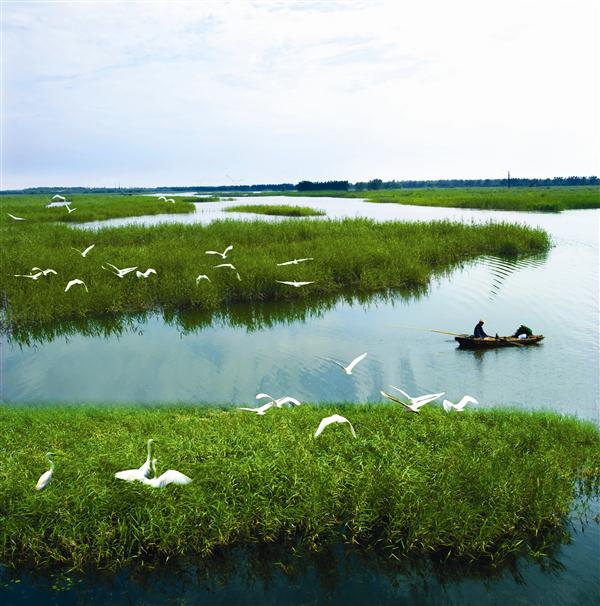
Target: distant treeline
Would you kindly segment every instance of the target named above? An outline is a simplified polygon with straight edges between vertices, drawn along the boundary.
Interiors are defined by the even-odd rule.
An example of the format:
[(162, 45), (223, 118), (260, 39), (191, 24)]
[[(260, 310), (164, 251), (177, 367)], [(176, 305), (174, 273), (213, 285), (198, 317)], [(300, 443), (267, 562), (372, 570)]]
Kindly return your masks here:
[(332, 191), (336, 190), (347, 191), (350, 189), (350, 183), (347, 181), (325, 181), (321, 182), (301, 181), (296, 186), (296, 191)]
[(59, 192), (68, 194), (91, 193), (105, 194), (112, 193), (126, 194), (168, 192), (249, 192), (280, 191), (352, 191), (394, 189), (488, 187), (536, 187), (559, 186), (581, 186), (600, 185), (600, 179), (596, 176), (570, 176), (539, 179), (524, 178), (484, 179), (406, 180), (383, 181), (382, 179), (373, 179), (369, 181), (352, 183), (346, 180), (316, 181), (303, 180), (295, 185), (291, 183), (240, 185), (227, 185), (209, 186), (203, 185), (189, 186), (141, 187), (134, 188), (64, 187), (34, 187), (17, 190), (2, 190), (0, 194), (26, 193), (31, 194), (46, 194)]

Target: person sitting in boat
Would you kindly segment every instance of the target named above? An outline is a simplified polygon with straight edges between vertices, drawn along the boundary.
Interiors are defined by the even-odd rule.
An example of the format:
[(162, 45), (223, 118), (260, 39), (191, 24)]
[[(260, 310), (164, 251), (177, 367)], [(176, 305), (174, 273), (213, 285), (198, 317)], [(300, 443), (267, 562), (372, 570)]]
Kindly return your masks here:
[(488, 337), (488, 336), (483, 329), (484, 320), (480, 320), (477, 324), (474, 329), (474, 337), (476, 338), (480, 338), (482, 339)]
[(533, 334), (532, 330), (528, 327), (524, 325), (521, 325), (515, 332), (513, 336), (514, 337), (516, 337), (520, 339), (524, 339), (528, 337), (531, 337)]

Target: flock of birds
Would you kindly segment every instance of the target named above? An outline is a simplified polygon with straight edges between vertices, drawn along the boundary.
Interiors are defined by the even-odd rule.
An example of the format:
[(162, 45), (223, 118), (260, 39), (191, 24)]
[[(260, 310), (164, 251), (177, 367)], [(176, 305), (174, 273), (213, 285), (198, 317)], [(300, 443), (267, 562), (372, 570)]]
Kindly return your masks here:
[[(162, 488), (170, 484), (185, 485), (191, 483), (192, 479), (179, 471), (170, 469), (158, 476), (156, 468), (157, 458), (152, 456), (153, 438), (147, 441), (147, 459), (139, 468), (120, 471), (114, 474), (116, 479), (131, 482), (137, 481), (154, 488)], [(421, 408), (443, 396), (445, 392), (415, 396), (411, 396), (400, 388), (389, 385), (408, 400), (407, 402), (382, 390), (379, 392), (386, 398), (405, 407), (407, 411), (418, 414)], [(280, 409), (286, 404), (293, 406), (300, 406), (302, 402), (288, 395), (277, 399), (267, 393), (258, 393), (256, 400), (267, 399), (266, 403), (258, 407), (240, 407), (239, 410), (253, 413), (263, 417), (270, 409)], [(107, 262), (101, 267), (121, 279), (135, 271), (137, 278), (147, 278), (158, 273), (154, 268), (148, 268), (143, 272), (138, 270), (138, 266), (121, 268)], [(344, 416), (336, 414), (321, 419), (313, 438), (319, 437), (326, 428), (335, 424), (347, 424), (353, 437), (357, 435), (352, 423)], [(52, 480), (55, 464), (52, 459), (56, 454), (49, 452), (45, 456), (50, 466), (49, 470), (42, 474), (36, 485), (36, 490), (42, 490), (48, 486)], [(346, 375), (351, 375), (354, 368), (367, 356), (366, 351), (347, 364), (333, 358), (327, 357), (321, 358), (335, 364), (343, 370)], [(468, 403), (479, 403), (471, 396), (465, 395), (456, 405), (448, 400), (443, 400), (443, 407), (446, 412), (462, 412)], [(23, 277), (38, 281), (40, 277), (58, 273), (50, 268), (44, 269), (33, 267), (30, 274), (15, 274), (15, 277)], [(219, 256), (224, 262), (234, 246), (229, 244), (223, 251), (206, 250), (205, 254)], [(277, 280), (276, 282), (298, 288), (315, 282), (313, 281), (289, 281)], [(315, 259), (308, 257), (277, 263), (277, 266), (297, 265)], [(75, 285), (81, 285), (88, 291), (87, 285), (78, 277), (67, 282), (65, 292)], [(233, 263), (220, 263), (212, 268), (227, 268), (236, 272), (237, 279), (241, 281), (241, 277)], [(84, 258), (94, 249), (95, 243), (82, 250), (71, 247)], [(65, 198), (57, 194), (52, 199), (66, 206), (69, 213), (73, 212)], [(197, 284), (202, 280), (210, 281), (209, 275), (201, 274), (196, 277)], [(175, 204), (174, 199), (161, 196), (157, 199)], [(11, 218), (18, 221), (26, 219), (8, 213)]]
[[(136, 267), (119, 268), (107, 261), (101, 268), (110, 272), (119, 278), (123, 278), (134, 271), (137, 278), (148, 278), (152, 275), (157, 275), (157, 270), (151, 267), (142, 272)], [(37, 280), (41, 277), (50, 274), (58, 275), (56, 271), (50, 268), (43, 270), (38, 267), (33, 267), (28, 274), (14, 274), (14, 276)], [(233, 249), (233, 245), (228, 245), (223, 252), (211, 250), (205, 251), (205, 255), (219, 255), (224, 262), (229, 254)], [(74, 278), (67, 283), (64, 292), (68, 292), (73, 286), (83, 286), (86, 292), (90, 292), (84, 281), (79, 278)], [(316, 281), (295, 281), (275, 280), (279, 283), (297, 288), (311, 284)], [(242, 280), (239, 272), (233, 264), (229, 262), (213, 265), (214, 269), (225, 268), (234, 271), (238, 281)], [(63, 196), (57, 194), (51, 199), (58, 202), (51, 202), (48, 206), (59, 204), (66, 206), (70, 214), (76, 208), (70, 209), (69, 204)], [(276, 264), (278, 266), (296, 265), (315, 259), (311, 258), (300, 258)], [(85, 259), (96, 244), (92, 244), (81, 250), (71, 247)], [(206, 274), (199, 274), (195, 280), (198, 285), (202, 280), (211, 281), (210, 277)], [(157, 199), (175, 203), (174, 199), (161, 196)], [(7, 213), (13, 220), (22, 221), (26, 219)]]
[[(159, 476), (156, 469), (157, 458), (152, 456), (153, 439), (149, 439), (147, 443), (147, 459), (140, 467), (116, 472), (114, 478), (128, 482), (138, 482), (154, 488), (163, 488), (169, 484), (186, 485), (192, 482), (191, 478), (177, 470), (169, 469)], [(445, 392), (415, 396), (411, 396), (400, 388), (390, 385), (390, 387), (404, 396), (408, 402), (381, 390), (381, 394), (392, 401), (402, 405), (407, 411), (418, 414), (421, 408), (443, 396)], [(258, 416), (264, 416), (270, 409), (280, 409), (287, 404), (293, 407), (303, 404), (297, 399), (290, 396), (285, 396), (277, 398), (265, 393), (260, 393), (255, 396), (257, 400), (267, 399), (267, 402), (257, 407), (239, 407), (238, 410), (254, 413)], [(347, 424), (353, 438), (357, 437), (355, 429), (349, 419), (339, 414), (336, 414), (322, 418), (314, 434), (314, 438), (319, 437), (327, 427), (337, 424)], [(446, 412), (462, 412), (469, 403), (479, 403), (476, 399), (466, 394), (458, 403), (453, 403), (448, 400), (443, 400), (443, 407)], [(45, 455), (50, 465), (50, 469), (41, 475), (36, 485), (36, 490), (43, 490), (51, 482), (55, 466), (52, 458), (55, 454), (50, 452)], [(366, 352), (354, 358), (348, 365), (333, 358), (326, 357), (322, 358), (339, 366), (347, 375), (351, 375), (354, 368), (367, 356)], [(150, 477), (152, 472), (154, 476)]]

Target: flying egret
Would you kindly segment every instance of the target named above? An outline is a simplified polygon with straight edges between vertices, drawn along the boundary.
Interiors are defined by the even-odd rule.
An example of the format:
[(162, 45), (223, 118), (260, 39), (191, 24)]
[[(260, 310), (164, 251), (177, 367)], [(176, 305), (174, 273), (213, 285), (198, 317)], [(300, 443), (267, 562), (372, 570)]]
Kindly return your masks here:
[(155, 457), (152, 461), (152, 469), (154, 472), (154, 478), (149, 479), (145, 477), (138, 478), (138, 480), (145, 484), (155, 488), (162, 488), (170, 484), (183, 485), (191, 483), (192, 479), (177, 470), (168, 470), (159, 476), (157, 478), (156, 466), (157, 460)]
[(138, 266), (121, 269), (117, 268), (117, 267), (110, 263), (105, 263), (115, 269), (114, 270), (114, 271), (103, 266), (102, 264), (102, 269), (104, 269), (110, 272), (115, 274), (117, 277), (122, 278), (129, 273), (136, 270)]
[(316, 281), (286, 281), (276, 280), (276, 282), (291, 286), (296, 287), (296, 288), (314, 283)]
[(70, 208), (69, 203), (66, 203), (65, 205), (67, 210), (69, 214), (78, 209), (76, 208)]
[(347, 375), (351, 375), (354, 367), (367, 356), (366, 352), (353, 359), (346, 367), (339, 361), (329, 357), (324, 357), (323, 359), (330, 361), (334, 363), (344, 370)]
[(50, 483), (52, 479), (53, 473), (55, 466), (54, 462), (51, 459), (51, 457), (55, 456), (53, 453), (49, 452), (44, 456), (48, 461), (50, 465), (50, 469), (41, 475), (35, 487), (36, 490), (42, 490), (47, 487)]
[(64, 292), (67, 292), (72, 286), (77, 285), (83, 285), (87, 293), (88, 292), (89, 292), (87, 287), (85, 283), (82, 280), (78, 279), (74, 279), (70, 281), (69, 281), (66, 287)]
[(74, 250), (80, 253), (82, 257), (84, 257), (85, 258), (88, 253), (94, 248), (95, 244), (91, 244), (93, 245), (88, 246), (85, 250), (81, 251), (73, 247), (70, 247)]
[(14, 220), (18, 221), (22, 221), (27, 220), (24, 218), (15, 216), (10, 213), (7, 213), (9, 217), (10, 217)]
[(147, 278), (152, 274), (157, 274), (156, 270), (152, 268), (148, 268), (145, 272), (136, 271), (136, 276), (139, 278), (144, 277), (142, 278)]
[(315, 260), (312, 258), (302, 258), (300, 259), (295, 259), (291, 261), (281, 263), (277, 263), (277, 266), (298, 265), (297, 264), (310, 260)]
[(170, 202), (174, 204), (175, 203), (175, 199), (171, 198), (165, 200), (166, 202)]
[(38, 271), (42, 273), (45, 276), (49, 274), (51, 274), (58, 275), (56, 271), (50, 268), (43, 270), (41, 268), (35, 267), (30, 271)]
[(285, 396), (280, 398), (274, 398), (270, 395), (265, 393), (260, 393), (256, 395), (256, 399), (270, 398), (272, 404), (273, 404), (278, 408), (282, 408), (283, 405), (289, 403), (297, 406), (301, 405), (301, 402), (294, 398), (289, 396)]
[(443, 407), (446, 412), (451, 412), (453, 409), (458, 412), (462, 412), (467, 404), (470, 403), (478, 404), (477, 400), (471, 396), (466, 395), (456, 404), (454, 404), (448, 400), (444, 399), (443, 402)]
[(223, 260), (227, 257), (227, 253), (233, 249), (233, 245), (229, 245), (222, 253), (217, 251), (205, 251), (205, 254), (212, 254), (221, 256)]
[(164, 196), (162, 195), (158, 197), (158, 201), (159, 200), (167, 201), (167, 198)]
[(36, 280), (43, 275), (44, 275), (42, 271), (41, 270), (33, 274), (29, 275), (16, 274), (13, 276), (18, 277), (22, 277), (29, 278), (33, 280)]
[(392, 385), (389, 386), (402, 394), (410, 401), (412, 405), (417, 405), (420, 407), (437, 399), (446, 394), (443, 392), (436, 394), (427, 394), (420, 396), (412, 397), (405, 392), (399, 388)]
[(210, 282), (211, 281), (209, 277), (205, 274), (201, 274), (196, 277), (196, 283), (197, 285), (199, 281), (204, 279)]
[(132, 481), (141, 479), (142, 477), (147, 478), (149, 477), (151, 468), (151, 451), (154, 440), (150, 438), (147, 442), (147, 458), (143, 465), (136, 469), (131, 469), (117, 472), (114, 474), (115, 478), (130, 482)]
[(242, 407), (238, 407), (238, 409), (244, 411), (253, 412), (260, 416), (263, 416), (266, 412), (266, 411), (274, 406), (274, 402), (272, 401), (265, 404), (260, 407), (256, 408)]
[(230, 263), (225, 263), (214, 266), (212, 267), (214, 268), (219, 268), (223, 267), (225, 268), (229, 268), (236, 271), (236, 276), (239, 282), (240, 280), (241, 282), (241, 277), (239, 273), (234, 265)]
[(56, 194), (52, 197), (52, 201), (53, 200), (57, 199), (62, 201), (66, 201), (66, 198), (58, 194)]
[(335, 414), (333, 415), (322, 419), (314, 435), (315, 438), (319, 436), (326, 427), (332, 424), (337, 423), (347, 423), (350, 427), (353, 437), (357, 438), (356, 437), (356, 433), (350, 421), (346, 418), (340, 415)]

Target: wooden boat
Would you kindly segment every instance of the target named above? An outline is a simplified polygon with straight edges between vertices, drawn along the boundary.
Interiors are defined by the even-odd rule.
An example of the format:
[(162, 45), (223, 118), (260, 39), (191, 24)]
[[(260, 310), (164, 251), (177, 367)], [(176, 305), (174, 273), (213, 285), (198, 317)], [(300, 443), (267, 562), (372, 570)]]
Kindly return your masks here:
[(519, 347), (538, 343), (544, 339), (544, 335), (535, 335), (522, 339), (511, 336), (494, 337), (490, 337), (483, 339), (465, 335), (463, 336), (456, 336), (455, 340), (459, 343), (459, 347), (471, 349), (486, 349), (502, 347)]

